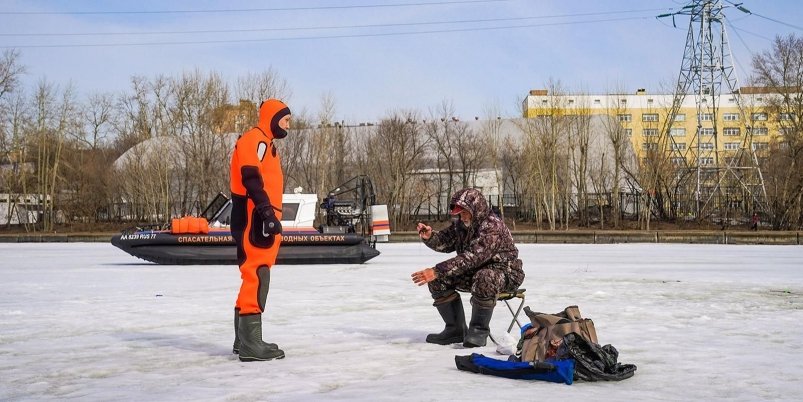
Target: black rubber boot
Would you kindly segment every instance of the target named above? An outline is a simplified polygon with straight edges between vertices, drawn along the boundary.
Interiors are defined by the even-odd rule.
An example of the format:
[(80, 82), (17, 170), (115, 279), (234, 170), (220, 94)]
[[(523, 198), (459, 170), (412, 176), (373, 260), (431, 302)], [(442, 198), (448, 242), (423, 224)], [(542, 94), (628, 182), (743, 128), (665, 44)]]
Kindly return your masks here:
[[(238, 334), (239, 316), (240, 311), (237, 307), (234, 310), (234, 324), (235, 340), (234, 338), (232, 353), (235, 354), (239, 354), (240, 342)], [(267, 347), (278, 349), (278, 345), (273, 343), (266, 343)]]
[(239, 354), (240, 345), (240, 341), (238, 336), (239, 316), (240, 309), (236, 308), (234, 310), (234, 328), (235, 338), (233, 344), (233, 348), (232, 350), (233, 354)]
[[(258, 289), (258, 302), (260, 307), (264, 312), (270, 281), (270, 269), (266, 266), (258, 268), (257, 272), (260, 282)], [(239, 354), (240, 344), (240, 340), (238, 334), (238, 328), (240, 313), (240, 308), (234, 308), (234, 325), (235, 337), (232, 350), (233, 354)], [(278, 349), (278, 345), (271, 343), (265, 343), (268, 347)]]
[(444, 345), (463, 342), (463, 338), (466, 331), (466, 325), (464, 311), (459, 293), (453, 293), (453, 294), (438, 300), (434, 304), (445, 323), (445, 327), (443, 331), (437, 334), (429, 334), (426, 338), (426, 342), (435, 344)]
[(490, 334), (490, 322), (495, 305), (495, 300), (478, 300), (472, 297), (472, 315), (468, 330), (463, 341), (463, 346), (470, 348), (484, 346), (486, 345), (487, 339)]
[(267, 343), (262, 340), (262, 327), (261, 314), (239, 316), (238, 329), (238, 337), (240, 341), (239, 356), (239, 360), (244, 362), (259, 361), (266, 361), (276, 359), (281, 359), (285, 357), (284, 352), (276, 347), (272, 347)]

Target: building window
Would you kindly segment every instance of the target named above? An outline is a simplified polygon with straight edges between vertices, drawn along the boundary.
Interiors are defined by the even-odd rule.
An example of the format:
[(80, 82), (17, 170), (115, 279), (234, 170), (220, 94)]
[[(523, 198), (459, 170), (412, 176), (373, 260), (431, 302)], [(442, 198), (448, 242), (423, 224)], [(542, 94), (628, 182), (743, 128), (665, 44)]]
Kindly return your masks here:
[(712, 128), (699, 128), (700, 135), (714, 135), (714, 129)]
[(670, 131), (670, 135), (673, 136), (680, 137), (684, 137), (686, 134), (686, 129), (684, 128), (671, 128)]
[(686, 148), (686, 143), (673, 143), (672, 145), (672, 149), (680, 151), (681, 150), (685, 150)]
[(632, 115), (630, 114), (618, 114), (617, 117), (619, 122), (628, 122), (632, 121)]
[(700, 165), (713, 165), (714, 163), (714, 158), (712, 157), (701, 157), (700, 159), (699, 157)]
[(727, 127), (723, 128), (723, 135), (728, 136), (739, 136), (740, 134), (740, 128), (736, 127), (737, 128), (731, 127)]
[(659, 121), (658, 114), (642, 114), (642, 121), (645, 122), (657, 122)]
[(779, 120), (784, 121), (793, 121), (795, 116), (794, 113), (780, 113), (779, 116)]
[(642, 149), (647, 150), (657, 150), (657, 143), (648, 143), (646, 142), (642, 144)]
[(704, 150), (713, 150), (714, 148), (714, 144), (712, 143), (699, 143), (699, 149)]
[(739, 119), (739, 114), (737, 113), (724, 113), (723, 116), (723, 120), (726, 121), (738, 121)]
[(756, 121), (765, 121), (769, 118), (768, 117), (767, 113), (759, 112), (761, 113), (752, 113), (751, 116), (751, 120)]
[(701, 121), (712, 121), (713, 119), (713, 117), (711, 113), (705, 113), (701, 114), (698, 114), (698, 120)]
[(760, 150), (767, 149), (768, 147), (768, 143), (766, 142), (753, 142), (752, 145), (753, 150)]
[(674, 121), (681, 122), (685, 121), (685, 114), (676, 114), (674, 118)]
[(632, 129), (630, 128), (626, 128), (625, 130), (624, 128), (624, 132), (626, 136), (631, 137), (632, 137)]
[(676, 165), (684, 165), (685, 163), (685, 158), (681, 157), (672, 157), (670, 160), (672, 161), (670, 162)]
[(643, 130), (642, 134), (645, 136), (658, 136), (658, 129), (652, 128), (646, 128), (648, 129), (643, 129)]
[(768, 128), (764, 127), (756, 127), (751, 129), (751, 131), (754, 136), (764, 136), (768, 135)]
[(725, 143), (724, 144), (724, 149), (727, 150), (738, 150), (740, 144), (737, 142), (727, 142)]

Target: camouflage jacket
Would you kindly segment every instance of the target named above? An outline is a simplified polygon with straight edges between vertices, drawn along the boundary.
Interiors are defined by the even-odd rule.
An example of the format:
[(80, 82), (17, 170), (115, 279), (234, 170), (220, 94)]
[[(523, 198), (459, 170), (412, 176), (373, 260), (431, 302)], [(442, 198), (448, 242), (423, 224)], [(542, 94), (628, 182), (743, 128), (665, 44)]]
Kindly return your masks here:
[(518, 258), (518, 250), (515, 246), (510, 232), (502, 220), (492, 213), (484, 197), (478, 190), (471, 188), (460, 190), (452, 197), (450, 208), (456, 205), (468, 210), (472, 215), (472, 222), (468, 227), (459, 219), (453, 222), (448, 228), (434, 233), (425, 243), (430, 248), (436, 251), (448, 253), (456, 250), (457, 256), (439, 263), (435, 266), (438, 276), (449, 277), (456, 277), (472, 273), (482, 266), (490, 265), (498, 269), (504, 270), (507, 275), (515, 278), (520, 283), (524, 276), (521, 262)]

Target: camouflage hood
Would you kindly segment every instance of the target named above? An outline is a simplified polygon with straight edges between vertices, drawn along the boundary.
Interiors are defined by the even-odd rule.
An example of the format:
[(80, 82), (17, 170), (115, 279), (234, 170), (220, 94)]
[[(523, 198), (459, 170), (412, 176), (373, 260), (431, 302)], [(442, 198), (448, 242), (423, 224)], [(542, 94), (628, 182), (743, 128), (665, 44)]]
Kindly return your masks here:
[(450, 210), (455, 206), (459, 206), (469, 211), (472, 216), (472, 226), (475, 226), (486, 219), (490, 213), (490, 209), (487, 202), (481, 192), (474, 188), (468, 188), (457, 191), (452, 197), (450, 203)]

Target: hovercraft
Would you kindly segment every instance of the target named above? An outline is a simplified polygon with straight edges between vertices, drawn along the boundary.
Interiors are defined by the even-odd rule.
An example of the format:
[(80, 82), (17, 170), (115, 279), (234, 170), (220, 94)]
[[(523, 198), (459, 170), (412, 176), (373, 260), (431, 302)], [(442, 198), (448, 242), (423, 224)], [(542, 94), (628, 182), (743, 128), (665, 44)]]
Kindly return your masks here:
[[(316, 194), (283, 194), (282, 240), (276, 264), (296, 265), (301, 264), (357, 264), (365, 262), (381, 254), (376, 248), (376, 242), (386, 242), (390, 233), (386, 205), (373, 205), (374, 197), (371, 182), (364, 176), (357, 176), (332, 191), (320, 205)], [(236, 247), (228, 227), (231, 210), (231, 200), (220, 192), (199, 217), (174, 218), (167, 227), (151, 226), (129, 228), (111, 238), (112, 244), (131, 255), (153, 263), (172, 265), (237, 265)], [(326, 223), (315, 228), (313, 224), (317, 207), (324, 213)]]

